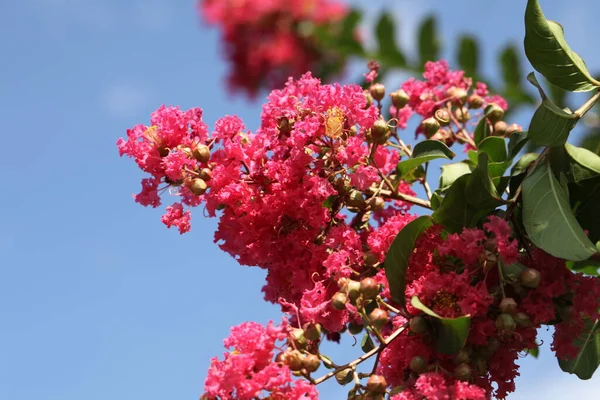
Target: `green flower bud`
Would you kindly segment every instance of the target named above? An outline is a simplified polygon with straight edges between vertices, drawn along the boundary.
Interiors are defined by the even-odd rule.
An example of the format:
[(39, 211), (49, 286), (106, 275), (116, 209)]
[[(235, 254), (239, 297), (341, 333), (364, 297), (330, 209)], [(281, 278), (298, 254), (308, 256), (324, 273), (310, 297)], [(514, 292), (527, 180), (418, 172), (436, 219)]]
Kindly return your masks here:
[(385, 393), (388, 385), (386, 380), (385, 377), (378, 375), (371, 375), (368, 380), (367, 383), (367, 390), (372, 393), (378, 394), (382, 394)]
[(360, 281), (360, 291), (364, 299), (372, 299), (376, 298), (379, 293), (380, 289), (380, 285), (372, 278), (366, 278)]
[(428, 366), (427, 362), (423, 357), (419, 356), (414, 356), (411, 360), (409, 365), (410, 369), (414, 371), (415, 373), (419, 374), (427, 372), (428, 368)]
[(209, 147), (203, 144), (199, 144), (193, 149), (192, 153), (195, 159), (200, 162), (205, 163), (210, 159), (210, 151)]
[(370, 94), (375, 100), (380, 101), (385, 97), (385, 86), (380, 83), (376, 83), (371, 86), (370, 90)]
[(400, 109), (407, 105), (410, 99), (408, 95), (404, 90), (400, 89), (391, 93), (390, 95), (392, 102), (393, 106), (398, 109)]

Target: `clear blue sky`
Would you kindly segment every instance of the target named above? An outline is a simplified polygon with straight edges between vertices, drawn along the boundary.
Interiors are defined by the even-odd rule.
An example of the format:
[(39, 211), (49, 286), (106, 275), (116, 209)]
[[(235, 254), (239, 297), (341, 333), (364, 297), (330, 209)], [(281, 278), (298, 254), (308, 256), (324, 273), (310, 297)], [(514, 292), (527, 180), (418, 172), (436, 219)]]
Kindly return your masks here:
[[(265, 274), (257, 269), (243, 268), (211, 243), (216, 221), (203, 219), (196, 211), (192, 233), (182, 236), (160, 224), (160, 211), (139, 207), (129, 196), (138, 190), (140, 175), (132, 161), (118, 158), (115, 142), (131, 125), (147, 122), (150, 112), (163, 103), (204, 109), (206, 122), (212, 124), (220, 115), (237, 113), (251, 128), (257, 127), (260, 104), (227, 94), (223, 84), (225, 66), (219, 54), (218, 32), (199, 23), (194, 1), (142, 0), (0, 0), (0, 68), (0, 114), (3, 149), (0, 164), (6, 181), (1, 190), (0, 207), (0, 399), (15, 400), (198, 399), (210, 357), (223, 354), (222, 341), (231, 326), (247, 320), (264, 321), (281, 318), (277, 308), (263, 302), (260, 290)], [(524, 1), (489, 2), (457, 1), (436, 2), (446, 45), (451, 46), (458, 31), (477, 33), (485, 43), (484, 66), (493, 67), (496, 48), (509, 40), (521, 42)], [(530, 379), (519, 381), (520, 392), (511, 399), (561, 399), (565, 397), (592, 398), (592, 390), (600, 389), (600, 378), (584, 383), (562, 373), (545, 347), (539, 361), (523, 361), (522, 375)], [(549, 17), (560, 20), (570, 41), (594, 71), (600, 70), (600, 56), (586, 34), (597, 29), (593, 12), (579, 12), (578, 7), (593, 9), (594, 0), (565, 2), (544, 0), (543, 5)], [(402, 20), (402, 42), (414, 44), (414, 30), (420, 18), (433, 9), (434, 1), (368, 1), (370, 15), (387, 3)], [(345, 392), (333, 384), (322, 389), (322, 399), (341, 399)], [(346, 348), (332, 348), (330, 354), (339, 359), (350, 358)]]

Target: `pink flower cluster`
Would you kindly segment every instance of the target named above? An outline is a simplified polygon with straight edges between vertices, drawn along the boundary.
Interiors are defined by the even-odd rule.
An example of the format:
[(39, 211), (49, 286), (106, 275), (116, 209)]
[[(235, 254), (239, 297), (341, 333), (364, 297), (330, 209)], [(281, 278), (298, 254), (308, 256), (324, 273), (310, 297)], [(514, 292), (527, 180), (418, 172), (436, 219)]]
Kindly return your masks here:
[(346, 6), (335, 0), (199, 0), (198, 5), (205, 20), (220, 27), (227, 57), (232, 67), (228, 79), (230, 87), (246, 91), (252, 96), (262, 86), (272, 87), (280, 86), (289, 76), (298, 76), (308, 70), (318, 70), (320, 64), (327, 62), (311, 31), (316, 27), (322, 27), (341, 20), (347, 12)]

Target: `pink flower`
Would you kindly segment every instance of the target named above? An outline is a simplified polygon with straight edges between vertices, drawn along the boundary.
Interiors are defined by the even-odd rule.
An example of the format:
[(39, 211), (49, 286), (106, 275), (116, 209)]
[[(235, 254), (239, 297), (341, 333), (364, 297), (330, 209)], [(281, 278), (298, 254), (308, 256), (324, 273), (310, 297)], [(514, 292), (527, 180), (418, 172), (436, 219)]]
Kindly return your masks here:
[(175, 203), (171, 206), (167, 207), (167, 211), (162, 217), (162, 222), (169, 228), (173, 226), (178, 227), (180, 234), (186, 233), (191, 229), (190, 225), (191, 215), (190, 211), (184, 211), (181, 203)]

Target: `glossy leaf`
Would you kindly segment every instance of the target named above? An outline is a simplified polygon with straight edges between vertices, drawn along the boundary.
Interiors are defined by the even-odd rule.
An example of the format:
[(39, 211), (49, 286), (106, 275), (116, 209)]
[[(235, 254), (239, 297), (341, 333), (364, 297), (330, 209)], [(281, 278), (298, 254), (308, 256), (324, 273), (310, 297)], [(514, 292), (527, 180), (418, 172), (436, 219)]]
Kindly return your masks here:
[(475, 37), (468, 35), (463, 35), (459, 40), (457, 59), (461, 69), (464, 70), (467, 76), (476, 76), (479, 64), (479, 49), (477, 41)]
[(539, 153), (526, 153), (519, 159), (512, 169), (511, 174), (512, 175), (518, 175), (525, 172), (530, 164), (534, 161), (539, 157)]
[(499, 59), (503, 80), (507, 86), (517, 87), (521, 85), (521, 80), (524, 78), (520, 68), (521, 63), (519, 55), (519, 50), (513, 45), (509, 45), (500, 52)]
[(571, 360), (565, 360), (559, 359), (559, 364), (562, 370), (569, 373), (577, 375), (580, 379), (585, 380), (590, 379), (600, 364), (600, 327), (599, 322), (597, 319), (595, 322), (587, 321), (584, 333), (574, 340), (575, 346), (579, 348), (577, 356)]
[(576, 261), (585, 260), (595, 253), (596, 249), (577, 221), (570, 207), (568, 195), (553, 174), (549, 163), (546, 162), (540, 166), (523, 181), (522, 191), (523, 205), (523, 223), (530, 240), (538, 247), (550, 254), (563, 259)]
[(489, 157), (490, 161), (497, 162), (502, 162), (507, 160), (508, 154), (505, 141), (503, 138), (499, 137), (490, 136), (481, 141), (479, 145), (479, 152), (485, 152)]
[(390, 13), (386, 12), (383, 12), (378, 19), (375, 29), (375, 33), (378, 45), (378, 56), (379, 60), (396, 67), (406, 67), (406, 59), (403, 53), (399, 49), (396, 39), (396, 23)]
[(537, 87), (542, 98), (542, 102), (535, 112), (530, 123), (528, 131), (528, 136), (535, 144), (543, 146), (555, 147), (563, 145), (567, 140), (571, 131), (575, 126), (579, 118), (578, 116), (567, 110), (561, 109), (552, 103), (547, 97), (533, 73), (528, 76), (528, 80)]
[(534, 68), (553, 84), (563, 89), (574, 92), (587, 91), (593, 90), (600, 85), (590, 74), (582, 58), (569, 47), (564, 37), (564, 31), (560, 24), (546, 19), (540, 6), (538, 0), (528, 0), (525, 16), (525, 35), (524, 44), (527, 57)]
[(466, 161), (462, 161), (462, 162), (446, 164), (441, 167), (441, 173), (439, 181), (439, 190), (444, 191), (450, 188), (451, 185), (460, 177), (471, 172), (475, 166), (473, 164)]
[(475, 143), (479, 146), (480, 143), (486, 138), (490, 136), (491, 130), (490, 132), (490, 127), (488, 123), (486, 118), (482, 117), (478, 123), (475, 129), (474, 134), (474, 139)]
[(600, 177), (596, 177), (578, 182), (569, 185), (570, 198), (571, 206), (574, 211), (575, 217), (583, 229), (587, 231), (589, 239), (594, 243), (600, 240)]
[(503, 202), (489, 174), (488, 159), (488, 155), (485, 153), (479, 153), (478, 158), (478, 164), (471, 174), (467, 182), (465, 190), (467, 202), (474, 207), (494, 208), (503, 204)]
[(433, 219), (429, 216), (425, 215), (417, 218), (405, 226), (398, 234), (392, 243), (384, 261), (384, 268), (392, 299), (399, 304), (405, 304), (405, 300), (406, 270), (408, 266), (409, 258), (412, 253), (415, 244), (420, 235), (427, 229), (433, 225)]
[(372, 350), (375, 346), (373, 341), (370, 336), (371, 335), (367, 332), (366, 331), (361, 341), (361, 349), (366, 353)]
[(440, 47), (440, 43), (437, 30), (437, 22), (434, 15), (432, 15), (423, 20), (419, 28), (418, 40), (419, 60), (419, 68), (423, 68), (424, 64), (428, 61), (437, 61), (439, 57)]
[(529, 133), (526, 131), (519, 131), (521, 132), (516, 132), (511, 135), (509, 139), (508, 146), (508, 155), (510, 159), (515, 158), (527, 143), (529, 139), (527, 135)]
[(570, 270), (588, 275), (596, 276), (600, 275), (600, 261), (593, 260), (589, 259), (591, 260), (577, 261), (579, 262), (569, 261), (566, 264)]
[(443, 158), (451, 160), (456, 155), (443, 143), (436, 140), (425, 140), (420, 142), (415, 146), (411, 157), (401, 162), (397, 165), (397, 173), (399, 177), (402, 177), (415, 168), (429, 161), (436, 159)]
[(469, 331), (471, 319), (469, 315), (456, 318), (445, 318), (440, 316), (422, 303), (417, 296), (413, 296), (410, 303), (413, 307), (422, 311), (433, 318), (434, 324), (436, 331), (436, 350), (440, 353), (448, 355), (453, 355), (457, 353), (464, 347)]
[(568, 143), (565, 143), (565, 148), (566, 152), (572, 161), (573, 166), (571, 169), (574, 181), (578, 181), (592, 178), (600, 174), (600, 156), (584, 148), (574, 146)]

